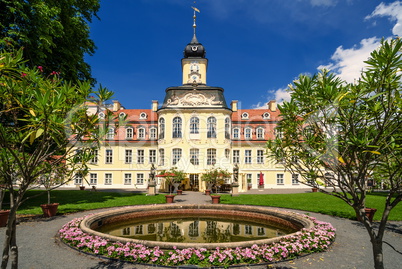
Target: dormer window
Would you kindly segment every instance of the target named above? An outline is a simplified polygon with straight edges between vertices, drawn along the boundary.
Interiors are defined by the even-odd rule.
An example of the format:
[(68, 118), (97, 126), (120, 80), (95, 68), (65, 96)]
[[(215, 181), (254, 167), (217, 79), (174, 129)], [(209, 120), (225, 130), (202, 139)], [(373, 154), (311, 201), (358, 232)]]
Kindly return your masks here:
[(141, 112), (140, 115), (140, 119), (147, 119), (147, 114), (145, 112)]
[(98, 115), (98, 116), (100, 119), (104, 119), (105, 118), (105, 114), (102, 112), (101, 111)]
[(241, 118), (242, 119), (249, 119), (249, 114), (247, 112), (243, 112), (245, 113), (242, 113)]
[(124, 118), (126, 115), (126, 113), (122, 112), (118, 114), (120, 115), (119, 116), (120, 118)]
[(262, 117), (264, 118), (262, 119), (270, 119), (270, 114), (267, 112), (265, 112)]
[(128, 139), (132, 139), (133, 137), (133, 132), (134, 134), (133, 129), (133, 128), (130, 127), (126, 129), (126, 138)]

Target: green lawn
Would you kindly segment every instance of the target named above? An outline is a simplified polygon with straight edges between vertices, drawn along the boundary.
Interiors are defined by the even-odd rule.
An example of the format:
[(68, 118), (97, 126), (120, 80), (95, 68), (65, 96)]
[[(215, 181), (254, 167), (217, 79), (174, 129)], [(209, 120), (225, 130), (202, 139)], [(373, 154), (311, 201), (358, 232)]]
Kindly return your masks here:
[[(228, 195), (222, 195), (221, 199), (221, 203), (232, 204), (259, 205), (303, 210), (337, 216), (345, 218), (356, 219), (354, 212), (346, 203), (339, 199), (331, 196), (320, 193), (300, 193), (298, 194), (262, 194), (256, 195), (246, 194), (242, 194), (236, 197)], [(152, 196), (147, 196), (143, 194), (108, 192), (98, 192), (74, 190), (55, 190), (51, 192), (51, 202), (55, 202), (59, 203), (58, 214), (63, 214), (95, 209), (133, 205), (146, 204), (156, 204), (165, 202), (165, 198), (163, 194)], [(47, 196), (45, 191), (39, 190), (28, 191), (27, 196), (31, 197), (40, 193), (44, 194), (29, 200), (18, 209), (18, 214), (29, 215), (37, 215), (42, 214), (40, 204), (47, 203)], [(373, 220), (379, 220), (384, 208), (384, 193), (374, 193), (367, 196), (367, 206), (378, 209)], [(393, 220), (402, 221), (402, 203), (391, 211), (389, 220)], [(9, 199), (5, 197), (4, 202), (6, 203)]]
[[(232, 204), (257, 205), (277, 207), (302, 210), (320, 213), (352, 219), (357, 219), (352, 208), (340, 199), (332, 196), (317, 192), (317, 193), (282, 194), (257, 195), (244, 194), (234, 197), (227, 195), (223, 195), (221, 198), (221, 203)], [(375, 193), (367, 196), (366, 203), (367, 207), (376, 208), (377, 210), (373, 220), (380, 220), (382, 214), (384, 209), (385, 193)], [(397, 207), (392, 210), (389, 217), (390, 220), (402, 221), (402, 202)]]
[[(63, 214), (89, 210), (101, 208), (117, 207), (122, 206), (145, 204), (150, 204), (165, 203), (165, 195), (147, 196), (143, 194), (109, 192), (98, 192), (74, 190), (53, 190), (51, 193), (51, 203), (59, 202), (58, 214)], [(31, 190), (33, 191), (28, 191), (26, 197), (31, 197), (43, 192), (43, 195), (30, 199), (21, 205), (16, 214), (32, 215), (30, 214), (42, 214), (40, 206), (42, 204), (47, 203), (47, 195), (45, 191), (37, 190)], [(8, 197), (5, 197), (4, 202), (8, 202)]]

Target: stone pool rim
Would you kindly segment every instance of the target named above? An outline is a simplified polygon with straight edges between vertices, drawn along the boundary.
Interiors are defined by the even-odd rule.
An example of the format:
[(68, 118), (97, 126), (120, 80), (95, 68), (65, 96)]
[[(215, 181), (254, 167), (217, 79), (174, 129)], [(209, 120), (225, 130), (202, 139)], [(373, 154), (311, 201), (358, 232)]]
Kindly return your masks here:
[[(207, 248), (205, 249), (225, 248), (250, 247), (255, 244), (259, 245), (277, 243), (284, 237), (292, 236), (300, 230), (304, 228), (309, 229), (315, 226), (313, 222), (300, 214), (283, 210), (259, 206), (216, 204), (207, 204), (203, 205), (195, 204), (155, 204), (151, 205), (139, 205), (110, 210), (92, 215), (83, 220), (80, 225), (81, 230), (86, 233), (94, 236), (98, 236), (116, 242), (140, 244), (149, 247), (158, 247), (162, 249), (172, 249), (175, 247), (179, 249), (192, 248)], [(191, 212), (195, 213), (200, 211), (220, 213), (227, 215), (236, 215), (241, 214), (251, 218), (256, 216), (259, 218), (264, 216), (268, 219), (277, 218), (298, 227), (298, 231), (282, 236), (266, 239), (237, 242), (211, 243), (184, 243), (155, 241), (141, 240), (130, 238), (119, 237), (103, 233), (95, 230), (113, 218), (118, 218), (125, 214), (136, 215), (139, 217), (154, 216), (153, 212), (158, 215), (169, 215), (174, 214), (178, 210), (185, 212)]]

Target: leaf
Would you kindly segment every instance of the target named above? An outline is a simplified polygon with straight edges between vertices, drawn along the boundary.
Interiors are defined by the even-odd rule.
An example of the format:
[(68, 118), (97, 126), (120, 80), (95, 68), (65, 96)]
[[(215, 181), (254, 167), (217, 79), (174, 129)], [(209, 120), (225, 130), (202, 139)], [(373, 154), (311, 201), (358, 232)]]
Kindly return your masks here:
[(36, 137), (34, 138), (37, 138), (41, 136), (43, 134), (44, 130), (45, 129), (40, 129), (42, 128), (38, 129), (36, 133)]
[(381, 155), (381, 153), (377, 151), (372, 151), (366, 150), (362, 152), (369, 152), (374, 154)]
[(36, 117), (36, 115), (34, 111), (35, 110), (30, 109), (29, 111), (32, 116)]
[(338, 160), (343, 164), (345, 164), (345, 162), (341, 156), (337, 158), (339, 159)]

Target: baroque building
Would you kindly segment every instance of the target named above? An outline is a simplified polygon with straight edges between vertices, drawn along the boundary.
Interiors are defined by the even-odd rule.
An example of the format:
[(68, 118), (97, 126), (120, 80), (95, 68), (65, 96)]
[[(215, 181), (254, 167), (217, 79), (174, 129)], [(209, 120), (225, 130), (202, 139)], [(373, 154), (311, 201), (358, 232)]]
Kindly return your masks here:
[[(275, 130), (280, 114), (275, 101), (270, 101), (264, 109), (239, 109), (237, 101), (232, 101), (229, 106), (224, 96), (224, 88), (207, 86), (207, 73), (208, 61), (205, 48), (197, 39), (196, 35), (195, 12), (194, 13), (194, 34), (190, 43), (185, 46), (181, 62), (182, 68), (182, 85), (166, 88), (164, 102), (152, 101), (151, 109), (126, 109), (116, 100), (110, 109), (117, 117), (126, 118), (124, 126), (109, 129), (105, 142), (96, 152), (96, 156), (90, 165), (86, 181), (92, 185), (102, 188), (128, 188), (143, 189), (147, 188), (151, 166), (156, 167), (157, 171), (168, 170), (174, 166), (188, 174), (183, 186), (185, 190), (203, 191), (206, 187), (205, 182), (201, 182), (201, 174), (213, 167), (219, 167), (232, 172), (235, 166), (239, 172), (239, 192), (246, 192), (249, 185), (253, 188), (300, 188), (304, 186), (298, 182), (298, 175), (286, 172), (281, 164), (267, 159), (266, 142), (281, 134)], [(78, 173), (75, 180), (67, 185), (80, 185), (84, 180)], [(157, 189), (163, 187), (162, 178), (157, 178)], [(227, 184), (232, 183), (232, 179), (227, 179)], [(97, 116), (104, 117), (102, 112)]]

